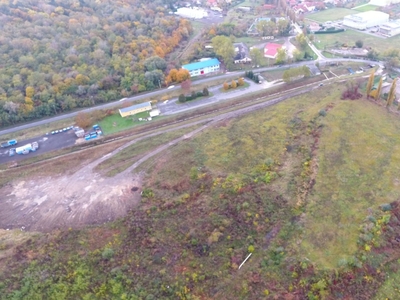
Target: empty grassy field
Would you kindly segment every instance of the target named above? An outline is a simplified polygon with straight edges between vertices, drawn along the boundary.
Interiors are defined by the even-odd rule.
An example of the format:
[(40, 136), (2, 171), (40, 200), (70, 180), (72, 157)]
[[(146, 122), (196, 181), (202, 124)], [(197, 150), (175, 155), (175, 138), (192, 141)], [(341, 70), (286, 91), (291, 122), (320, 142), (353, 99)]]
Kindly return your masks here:
[(149, 112), (142, 112), (132, 116), (122, 117), (120, 115), (118, 111), (112, 115), (108, 116), (99, 122), (99, 124), (103, 130), (104, 134), (110, 134), (125, 130), (142, 124), (146, 121), (140, 121), (137, 119), (142, 118), (148, 118), (149, 116)]
[(365, 48), (370, 47), (375, 50), (381, 53), (390, 48), (393, 48), (400, 44), (400, 35), (389, 38), (383, 38), (374, 36), (358, 31), (348, 29), (344, 32), (337, 33), (331, 34), (323, 34), (315, 35), (315, 40), (314, 44), (318, 49), (322, 50), (326, 47), (327, 49), (333, 47), (337, 42), (339, 45), (346, 44), (349, 46), (353, 46), (358, 39), (364, 42), (363, 47)]
[(379, 6), (373, 5), (365, 5), (360, 7), (354, 8), (355, 11), (360, 12), (373, 11), (380, 7)]
[(341, 19), (343, 19), (345, 16), (357, 13), (359, 12), (350, 9), (344, 8), (332, 8), (315, 13), (309, 14), (306, 15), (306, 19), (308, 19), (321, 23), (323, 23), (327, 21), (333, 21)]
[(321, 266), (333, 268), (338, 266), (339, 259), (348, 259), (357, 249), (358, 226), (365, 217), (369, 208), (394, 201), (400, 197), (400, 186), (396, 183), (400, 177), (400, 171), (397, 166), (400, 162), (400, 138), (396, 133), (400, 128), (400, 121), (398, 117), (387, 112), (384, 108), (372, 103), (364, 101), (338, 101), (324, 120), (318, 157), (319, 165), (319, 170), (314, 191), (309, 199), (307, 220), (305, 228), (305, 233), (301, 248), (304, 254), (313, 261), (318, 262)]

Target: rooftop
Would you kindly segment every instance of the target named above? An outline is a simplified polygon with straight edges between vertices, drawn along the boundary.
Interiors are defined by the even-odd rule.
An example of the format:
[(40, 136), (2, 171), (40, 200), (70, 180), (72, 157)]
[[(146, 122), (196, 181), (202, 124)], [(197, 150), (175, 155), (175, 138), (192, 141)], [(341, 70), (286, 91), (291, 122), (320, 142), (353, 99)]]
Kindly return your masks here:
[(142, 103), (131, 106), (124, 108), (118, 110), (121, 112), (128, 112), (133, 110), (142, 108), (150, 106), (151, 108), (151, 102), (146, 102)]
[(380, 17), (385, 17), (389, 18), (389, 15), (383, 12), (377, 11), (365, 11), (367, 12), (363, 12), (356, 14), (345, 16), (344, 19), (364, 20), (374, 19), (375, 18), (379, 16)]
[(208, 67), (218, 65), (220, 64), (219, 60), (215, 58), (204, 61), (188, 64), (184, 65), (181, 67), (189, 71), (192, 71)]
[(387, 27), (385, 28), (395, 29), (400, 27), (400, 20), (395, 20), (390, 22), (380, 25), (382, 26), (380, 27)]
[(284, 45), (272, 43), (267, 43), (264, 48), (264, 56), (268, 56), (273, 57), (277, 54), (278, 49), (279, 49)]

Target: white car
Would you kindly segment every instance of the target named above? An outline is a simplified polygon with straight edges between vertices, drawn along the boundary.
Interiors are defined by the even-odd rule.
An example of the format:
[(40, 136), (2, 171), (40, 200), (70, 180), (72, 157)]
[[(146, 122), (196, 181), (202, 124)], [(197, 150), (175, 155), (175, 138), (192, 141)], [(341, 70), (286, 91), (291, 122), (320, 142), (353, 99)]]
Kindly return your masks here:
[(166, 100), (162, 103), (166, 104), (170, 101), (168, 100)]
[(172, 85), (167, 88), (167, 89), (171, 89), (175, 87), (176, 86)]

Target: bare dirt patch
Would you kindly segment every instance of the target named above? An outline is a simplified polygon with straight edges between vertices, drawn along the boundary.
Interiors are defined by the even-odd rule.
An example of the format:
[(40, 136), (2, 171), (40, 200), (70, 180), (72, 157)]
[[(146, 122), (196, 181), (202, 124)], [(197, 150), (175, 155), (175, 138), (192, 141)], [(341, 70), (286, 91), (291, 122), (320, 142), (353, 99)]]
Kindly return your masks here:
[[(87, 224), (99, 224), (126, 215), (127, 211), (135, 206), (140, 201), (141, 179), (140, 175), (109, 178), (104, 178), (92, 171), (91, 166), (87, 166), (74, 174), (56, 177), (46, 177), (23, 181), (15, 181), (0, 191), (0, 228), (20, 228), (24, 230), (49, 231), (53, 229), (66, 227), (77, 228)], [(137, 191), (132, 191), (132, 187), (136, 187)]]

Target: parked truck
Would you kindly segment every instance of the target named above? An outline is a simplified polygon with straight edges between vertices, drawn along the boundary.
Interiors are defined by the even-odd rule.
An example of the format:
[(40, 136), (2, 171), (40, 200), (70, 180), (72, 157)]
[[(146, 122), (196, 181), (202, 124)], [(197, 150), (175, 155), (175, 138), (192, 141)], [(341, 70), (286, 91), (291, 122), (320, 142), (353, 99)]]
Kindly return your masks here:
[(24, 154), (24, 155), (29, 153), (30, 152), (35, 152), (39, 147), (38, 143), (37, 142), (33, 142), (17, 148), (16, 147), (15, 152), (18, 154)]
[(16, 145), (17, 144), (17, 140), (9, 140), (9, 141), (2, 143), (1, 144), (1, 148), (5, 148)]

